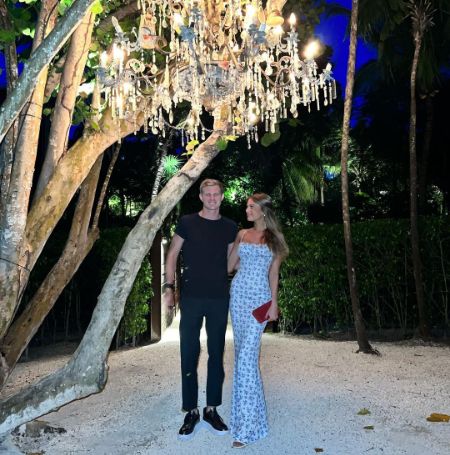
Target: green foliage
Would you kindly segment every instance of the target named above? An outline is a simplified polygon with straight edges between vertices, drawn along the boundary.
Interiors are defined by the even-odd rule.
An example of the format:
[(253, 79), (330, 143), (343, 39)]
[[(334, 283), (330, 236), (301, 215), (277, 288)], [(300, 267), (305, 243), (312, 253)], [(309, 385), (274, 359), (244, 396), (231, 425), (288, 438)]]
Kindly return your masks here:
[(103, 12), (103, 8), (102, 4), (100, 0), (97, 0), (93, 5), (91, 9), (91, 11), (95, 14), (99, 14)]
[(58, 7), (58, 11), (59, 15), (63, 16), (67, 10), (72, 4), (74, 0), (60, 0)]
[(182, 163), (182, 160), (176, 156), (172, 155), (167, 155), (163, 158), (162, 167), (163, 165), (164, 180), (169, 180), (172, 176), (176, 174), (180, 168)]
[(9, 31), (5, 30), (0, 30), (0, 49), (4, 43), (5, 44), (12, 43), (17, 38), (19, 38), (24, 35), (25, 36), (33, 37), (35, 29), (34, 15), (32, 13), (34, 6), (37, 0), (31, 0), (21, 3), (28, 3), (22, 7), (17, 7), (11, 2), (7, 2), (7, 5), (9, 16), (13, 30)]
[[(151, 272), (149, 260), (145, 258), (137, 275), (131, 291), (126, 303), (124, 314), (119, 329), (124, 339), (128, 339), (145, 331), (147, 327), (147, 316), (149, 312), (149, 307), (148, 302), (152, 296), (151, 281)], [(115, 228), (102, 231), (101, 236), (94, 248), (93, 254), (99, 258), (100, 269), (98, 270), (99, 278), (102, 283), (106, 280), (129, 232), (129, 228)]]
[(254, 185), (249, 176), (245, 176), (235, 178), (227, 181), (224, 196), (225, 199), (228, 203), (244, 205), (248, 196), (254, 192)]
[(223, 151), (227, 149), (228, 145), (228, 141), (226, 138), (222, 137), (218, 139), (216, 143), (216, 146), (219, 151)]
[(315, 318), (337, 319), (338, 324), (342, 325), (346, 323), (345, 313), (346, 298), (345, 273), (345, 258), (342, 231), (342, 227), (337, 225), (309, 225), (291, 229), (286, 232), (286, 238), (290, 247), (290, 254), (281, 270), (281, 281), (279, 303), (283, 317), (282, 322), (285, 330), (294, 331), (303, 323), (313, 324)]
[[(296, 332), (302, 325), (330, 324), (337, 328), (352, 326), (351, 304), (349, 299), (342, 225), (308, 225), (287, 230), (286, 236), (291, 252), (281, 270), (280, 302), (283, 329)], [(354, 223), (352, 229), (354, 255), (362, 312), (368, 327), (372, 329), (394, 328), (403, 330), (404, 334), (415, 329), (417, 322), (415, 295), (409, 236), (409, 222), (405, 220), (376, 220)], [(450, 227), (448, 218), (430, 217), (422, 219), (420, 223), (426, 299), (432, 324), (438, 330), (448, 330), (450, 313), (448, 285), (450, 277)]]
[(1, 30), (0, 31), (0, 42), (3, 44), (8, 44), (12, 42), (14, 42), (16, 35), (13, 31)]
[(91, 113), (90, 107), (86, 100), (82, 98), (78, 98), (75, 104), (73, 116), (72, 120), (72, 124), (76, 125), (82, 123), (83, 123), (92, 116), (92, 111)]
[(275, 131), (277, 132), (273, 133), (268, 132), (264, 134), (261, 140), (261, 144), (265, 147), (267, 147), (279, 140), (279, 139), (281, 135), (280, 131)]
[(137, 335), (144, 333), (147, 328), (147, 318), (149, 311), (149, 307), (148, 303), (152, 296), (151, 279), (151, 271), (149, 261), (145, 260), (142, 265), (140, 270), (137, 276), (127, 301), (121, 325), (121, 329), (125, 340)]

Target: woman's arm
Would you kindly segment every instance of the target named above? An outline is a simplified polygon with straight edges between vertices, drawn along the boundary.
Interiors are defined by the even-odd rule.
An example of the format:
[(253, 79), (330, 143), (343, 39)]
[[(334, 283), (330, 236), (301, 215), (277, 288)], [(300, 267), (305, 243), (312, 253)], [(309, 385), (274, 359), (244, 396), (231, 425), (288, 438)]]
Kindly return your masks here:
[(239, 260), (238, 251), (239, 244), (245, 231), (246, 230), (240, 230), (237, 235), (228, 257), (228, 273), (231, 273), (237, 268)]
[(277, 299), (278, 295), (279, 271), (281, 263), (281, 258), (277, 255), (273, 260), (269, 269), (269, 284), (271, 291), (272, 300), (272, 304), (267, 312), (267, 316), (269, 321), (274, 321), (278, 319), (279, 312)]

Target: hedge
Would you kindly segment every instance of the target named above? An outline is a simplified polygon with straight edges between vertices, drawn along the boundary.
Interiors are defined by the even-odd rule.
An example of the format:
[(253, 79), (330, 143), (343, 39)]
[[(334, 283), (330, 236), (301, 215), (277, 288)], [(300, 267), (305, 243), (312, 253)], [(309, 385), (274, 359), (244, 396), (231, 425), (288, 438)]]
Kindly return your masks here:
[[(285, 331), (298, 332), (303, 330), (324, 331), (348, 328), (353, 325), (347, 278), (343, 233), (343, 225), (307, 225), (288, 229), (285, 233), (291, 252), (281, 269), (279, 303), (282, 313), (281, 326)], [(405, 335), (417, 327), (417, 314), (411, 257), (408, 220), (392, 220), (384, 219), (356, 223), (352, 225), (352, 232), (355, 264), (362, 311), (368, 329), (401, 329)], [(450, 242), (449, 218), (428, 217), (420, 220), (421, 248), (424, 273), (425, 298), (431, 325), (437, 333), (448, 332), (449, 326)]]

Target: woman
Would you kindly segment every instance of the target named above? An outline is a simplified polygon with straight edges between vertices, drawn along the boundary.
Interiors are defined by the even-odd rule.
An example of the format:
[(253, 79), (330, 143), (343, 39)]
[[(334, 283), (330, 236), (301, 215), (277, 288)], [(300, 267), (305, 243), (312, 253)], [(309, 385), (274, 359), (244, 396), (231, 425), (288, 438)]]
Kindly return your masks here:
[[(266, 436), (268, 432), (267, 416), (262, 383), (259, 368), (259, 357), (261, 336), (268, 321), (275, 321), (278, 317), (277, 295), (279, 270), (281, 262), (288, 255), (288, 247), (279, 228), (270, 197), (263, 193), (255, 193), (248, 199), (246, 211), (248, 221), (253, 222), (253, 228), (239, 231), (228, 260), (228, 272), (238, 269), (231, 286), (230, 309), (234, 336), (235, 354), (231, 417), (230, 422), (234, 448), (241, 448)], [(260, 324), (252, 314), (252, 310), (271, 300), (272, 302), (266, 314), (266, 321)]]

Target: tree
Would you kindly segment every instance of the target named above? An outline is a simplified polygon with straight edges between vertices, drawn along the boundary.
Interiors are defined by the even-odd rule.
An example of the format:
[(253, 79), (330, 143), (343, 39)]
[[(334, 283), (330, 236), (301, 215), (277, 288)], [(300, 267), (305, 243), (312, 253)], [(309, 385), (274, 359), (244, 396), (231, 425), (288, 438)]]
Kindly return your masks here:
[(347, 71), (342, 132), (341, 159), (341, 180), (342, 202), (342, 212), (347, 268), (347, 273), (349, 284), (351, 301), (356, 333), (359, 348), (358, 352), (370, 353), (373, 354), (378, 352), (371, 347), (366, 333), (365, 326), (360, 306), (355, 267), (354, 263), (349, 204), (348, 183), (348, 159), (349, 137), (350, 124), (354, 79), (356, 56), (357, 25), (358, 11), (358, 0), (352, 0), (352, 9), (350, 23), (350, 34), (349, 57), (347, 67)]
[[(376, 1), (364, 1), (364, 13), (360, 19), (361, 29), (365, 37), (378, 45), (380, 66), (385, 78), (391, 81), (409, 76), (409, 144), (409, 173), (410, 203), (409, 211), (411, 227), (411, 242), (412, 250), (411, 257), (413, 266), (419, 322), (419, 332), (421, 336), (429, 336), (428, 317), (424, 297), (422, 268), (419, 244), (418, 211), (417, 203), (418, 195), (417, 140), (417, 105), (416, 96), (417, 88), (420, 87), (428, 104), (422, 159), (423, 168), (420, 174), (420, 185), (423, 202), (425, 192), (426, 168), (428, 161), (431, 138), (433, 117), (430, 105), (443, 64), (447, 64), (449, 44), (448, 35), (449, 14), (441, 0), (409, 1), (398, 0), (393, 2), (380, 0)], [(439, 32), (433, 37), (427, 32), (432, 24), (431, 19), (433, 4), (439, 12)], [(408, 17), (412, 19), (413, 27), (413, 40), (410, 39)], [(422, 47), (427, 44), (427, 51), (423, 52)], [(411, 68), (409, 75), (406, 74), (410, 64)]]
[(425, 337), (429, 336), (428, 318), (426, 313), (422, 267), (419, 240), (418, 215), (417, 178), (416, 127), (417, 122), (416, 91), (416, 84), (418, 63), (424, 34), (428, 27), (432, 25), (432, 12), (430, 3), (428, 1), (418, 2), (411, 0), (409, 5), (413, 28), (414, 48), (414, 53), (411, 70), (410, 83), (410, 120), (409, 141), (410, 163), (410, 213), (411, 235), (412, 257), (417, 302), (419, 318), (419, 328), (420, 336)]
[[(50, 285), (55, 289), (62, 289), (96, 238), (97, 216), (90, 222), (101, 157), (106, 149), (144, 124), (145, 118), (143, 112), (128, 120), (117, 120), (107, 108), (98, 120), (95, 88), (82, 137), (68, 148), (67, 136), (76, 100), (68, 81), (78, 88), (87, 46), (92, 30), (92, 16), (88, 9), (94, 3), (86, 0), (76, 0), (63, 17), (56, 21), (55, 29), (36, 47), (29, 60), (27, 69), (14, 89), (9, 92), (0, 115), (0, 139), (4, 135), (29, 97), (36, 95), (41, 113), (45, 86), (54, 86), (56, 78), (45, 81), (48, 63), (59, 52), (56, 62), (64, 67), (54, 112), (61, 108), (60, 115), (54, 114), (52, 120), (53, 137), (56, 142), (44, 150), (44, 172), (38, 179), (38, 190), (34, 199), (30, 202), (32, 175), (36, 167), (37, 142), (28, 157), (25, 146), (17, 146), (29, 138), (19, 136), (14, 151), (14, 162), (11, 172), (9, 191), (6, 204), (0, 214), (0, 227), (9, 226), (6, 230), (2, 229), (2, 257), (0, 268), (0, 336), (3, 348), (13, 345), (13, 334), (7, 332), (19, 308), (28, 277), (53, 230), (82, 184), (66, 250), (52, 273), (58, 277), (57, 284), (48, 277), (44, 283), (39, 295)], [(18, 425), (71, 401), (99, 391), (103, 388), (107, 377), (106, 359), (111, 341), (123, 314), (124, 305), (142, 261), (165, 217), (223, 147), (226, 140), (221, 138), (220, 147), (216, 144), (221, 136), (229, 134), (229, 106), (221, 106), (215, 110), (213, 132), (206, 141), (197, 148), (190, 159), (176, 175), (169, 180), (163, 189), (141, 215), (135, 227), (130, 233), (102, 290), (88, 330), (74, 356), (62, 370), (2, 403), (0, 414), (0, 434)], [(41, 308), (42, 299), (38, 298), (37, 307), (29, 307), (26, 311), (36, 310), (32, 325), (27, 327), (21, 335), (21, 341), (10, 358), (2, 349), (0, 355), (2, 376), (7, 377), (18, 354), (48, 307), (48, 302)], [(41, 7), (42, 24), (46, 24), (55, 4), (55, 0), (43, 0)], [(77, 26), (78, 40), (65, 49), (60, 49)], [(283, 6), (284, 0), (273, 1), (271, 6)], [(14, 168), (17, 162), (22, 167), (19, 172)], [(90, 79), (95, 78), (91, 70)]]
[(72, 401), (100, 392), (104, 388), (107, 378), (107, 367), (106, 362), (110, 344), (122, 317), (125, 303), (143, 259), (152, 244), (154, 236), (166, 217), (190, 186), (197, 180), (201, 173), (219, 152), (216, 144), (219, 138), (226, 133), (228, 114), (217, 117), (213, 133), (195, 151), (191, 158), (174, 177), (170, 179), (153, 201), (140, 216), (136, 225), (130, 232), (99, 297), (91, 322), (77, 350), (67, 365), (55, 373), (45, 378), (29, 388), (3, 401), (0, 412), (0, 434), (6, 433), (21, 424), (36, 418)]
[[(44, 71), (53, 58), (71, 35), (74, 30), (83, 19), (96, 0), (75, 0), (73, 4), (63, 19), (59, 22), (57, 27), (49, 35), (44, 41), (44, 45), (37, 48), (28, 61), (26, 71), (23, 72), (16, 85), (14, 92), (9, 95), (3, 104), (0, 113), (0, 143), (26, 103), (33, 89), (38, 82), (40, 74)], [(55, 8), (48, 8), (49, 12)]]

